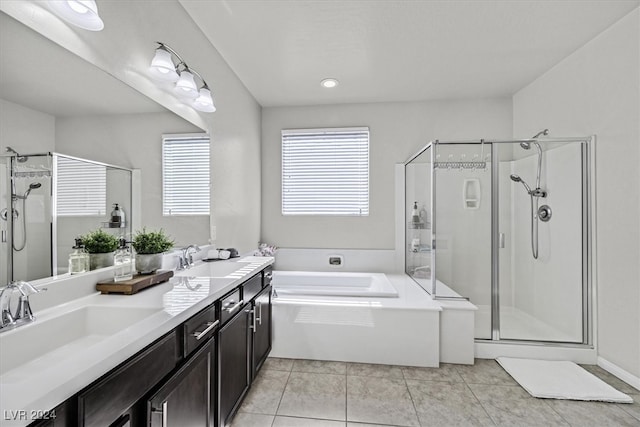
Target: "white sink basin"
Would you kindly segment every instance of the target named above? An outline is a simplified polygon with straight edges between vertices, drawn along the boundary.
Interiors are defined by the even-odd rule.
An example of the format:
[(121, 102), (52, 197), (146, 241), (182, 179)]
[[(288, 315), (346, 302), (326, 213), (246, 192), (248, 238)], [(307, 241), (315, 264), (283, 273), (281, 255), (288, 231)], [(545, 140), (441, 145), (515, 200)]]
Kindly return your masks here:
[(21, 326), (13, 330), (0, 333), (0, 375), (4, 375), (8, 371), (28, 363), (50, 363), (58, 357), (64, 357), (70, 355), (75, 350), (81, 350), (121, 331), (159, 312), (161, 308), (114, 307), (103, 306), (87, 306), (58, 316), (45, 319), (36, 319), (33, 323)]

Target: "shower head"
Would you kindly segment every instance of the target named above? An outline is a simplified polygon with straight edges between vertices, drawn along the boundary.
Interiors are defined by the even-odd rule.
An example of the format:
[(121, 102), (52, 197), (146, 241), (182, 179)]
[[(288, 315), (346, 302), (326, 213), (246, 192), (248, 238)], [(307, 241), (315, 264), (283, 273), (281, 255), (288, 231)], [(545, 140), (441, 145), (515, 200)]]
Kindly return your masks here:
[(6, 152), (11, 153), (14, 155), (15, 155), (17, 161), (21, 163), (27, 162), (28, 158), (27, 156), (22, 156), (15, 150), (11, 147), (7, 146), (6, 148)]
[(528, 150), (531, 148), (531, 143), (529, 142), (521, 142), (520, 145), (523, 149)]
[(541, 136), (547, 136), (549, 133), (549, 129), (544, 129), (532, 137), (532, 139), (536, 139)]

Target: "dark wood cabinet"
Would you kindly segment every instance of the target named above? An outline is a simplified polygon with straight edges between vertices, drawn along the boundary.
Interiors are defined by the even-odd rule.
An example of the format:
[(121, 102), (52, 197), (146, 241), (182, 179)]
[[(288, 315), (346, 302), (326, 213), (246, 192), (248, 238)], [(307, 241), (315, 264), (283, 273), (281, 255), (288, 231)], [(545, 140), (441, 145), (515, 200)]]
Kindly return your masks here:
[(254, 318), (252, 328), (252, 381), (256, 377), (259, 370), (266, 359), (271, 349), (272, 335), (272, 306), (271, 302), (272, 288), (270, 284), (257, 295), (253, 301), (253, 314)]
[(177, 426), (184, 427), (214, 427), (216, 394), (217, 390), (215, 386), (216, 348), (216, 338), (211, 338), (193, 355), (187, 360), (185, 364), (166, 381), (148, 401), (147, 408), (148, 426), (155, 427)]
[(173, 331), (130, 359), (79, 394), (78, 398), (79, 426), (116, 426), (127, 425), (127, 419), (135, 418), (135, 405), (163, 379), (168, 374), (175, 368), (179, 359), (179, 343), (177, 333)]
[(75, 427), (79, 426), (120, 427), (156, 426), (205, 427), (224, 427), (230, 422), (271, 350), (272, 333), (271, 284), (271, 268), (267, 267), (182, 324), (55, 408), (55, 418), (36, 420), (29, 427)]
[(252, 313), (249, 304), (245, 304), (238, 310), (238, 314), (230, 320), (219, 330), (219, 417), (221, 427), (225, 426), (232, 417), (250, 386), (250, 368), (249, 364), (250, 346), (248, 333)]

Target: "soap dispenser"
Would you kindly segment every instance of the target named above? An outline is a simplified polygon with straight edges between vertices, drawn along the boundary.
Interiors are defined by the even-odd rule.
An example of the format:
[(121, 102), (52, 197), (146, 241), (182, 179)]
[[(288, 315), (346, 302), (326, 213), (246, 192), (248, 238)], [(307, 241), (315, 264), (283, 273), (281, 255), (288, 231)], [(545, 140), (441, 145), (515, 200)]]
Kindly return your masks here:
[(114, 209), (111, 213), (111, 220), (110, 218), (111, 227), (116, 228), (124, 227), (125, 225), (125, 214), (123, 210), (119, 207), (118, 203), (114, 203)]
[(69, 261), (68, 270), (71, 275), (82, 273), (88, 271), (89, 263), (89, 255), (84, 248), (84, 247), (80, 238), (75, 238), (75, 245), (71, 248), (73, 249), (69, 256)]
[(117, 282), (133, 279), (132, 253), (125, 239), (123, 238), (119, 240), (120, 244), (114, 255), (114, 281)]
[(415, 201), (414, 204), (412, 211), (412, 223), (415, 225), (420, 223), (420, 218), (417, 205), (417, 201)]

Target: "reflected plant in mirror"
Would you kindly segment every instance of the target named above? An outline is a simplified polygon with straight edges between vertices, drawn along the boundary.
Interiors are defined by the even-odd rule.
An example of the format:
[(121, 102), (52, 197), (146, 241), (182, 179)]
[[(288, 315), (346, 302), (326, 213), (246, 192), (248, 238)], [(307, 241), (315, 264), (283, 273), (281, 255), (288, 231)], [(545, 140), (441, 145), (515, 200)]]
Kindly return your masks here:
[(89, 254), (90, 258), (90, 270), (107, 267), (113, 265), (113, 256), (115, 251), (118, 247), (119, 242), (117, 237), (100, 229), (98, 229), (80, 237), (82, 243)]

